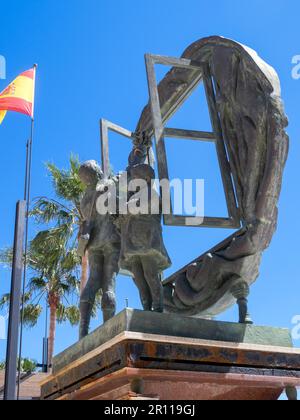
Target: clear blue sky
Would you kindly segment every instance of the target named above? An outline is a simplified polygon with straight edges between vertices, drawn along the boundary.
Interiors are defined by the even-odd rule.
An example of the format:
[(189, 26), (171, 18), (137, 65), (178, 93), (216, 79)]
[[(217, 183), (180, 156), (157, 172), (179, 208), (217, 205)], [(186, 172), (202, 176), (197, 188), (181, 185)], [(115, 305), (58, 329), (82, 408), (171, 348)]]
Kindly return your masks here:
[[(275, 67), (281, 78), (283, 95), (290, 124), (288, 131), (292, 140), (279, 209), (279, 226), (271, 246), (264, 255), (259, 279), (252, 289), (249, 308), (256, 324), (278, 326), (291, 328), (291, 318), (300, 312), (299, 241), (299, 222), (300, 207), (299, 188), (300, 125), (299, 112), (300, 82), (291, 78), (292, 56), (300, 54), (299, 25), (300, 6), (298, 0), (216, 0), (212, 2), (197, 0), (97, 0), (31, 1), (12, 0), (1, 5), (1, 35), (0, 54), (7, 59), (7, 80), (0, 80), (0, 90), (17, 75), (37, 62), (39, 66), (38, 71), (36, 99), (36, 123), (32, 188), (33, 196), (52, 195), (52, 189), (43, 164), (50, 160), (62, 167), (66, 166), (71, 151), (83, 159), (100, 159), (99, 132), (98, 121), (102, 116), (130, 129), (134, 129), (141, 110), (148, 99), (143, 53), (148, 52), (178, 57), (191, 42), (209, 35), (222, 35), (239, 41), (255, 49), (264, 59)], [(0, 158), (1, 217), (0, 247), (12, 244), (15, 204), (23, 193), (25, 142), (29, 132), (29, 118), (10, 113), (0, 128), (1, 153)], [(206, 178), (206, 214), (223, 215), (225, 211), (223, 194), (218, 184), (217, 165), (213, 150), (206, 145), (168, 144), (172, 175)], [(173, 262), (171, 272), (188, 262), (227, 236), (232, 231), (200, 229), (165, 228), (165, 241)], [(173, 124), (203, 129), (208, 128), (207, 114), (196, 96)], [(43, 325), (42, 318), (37, 327), (25, 333), (24, 355), (41, 360)], [(131, 307), (140, 307), (137, 292), (130, 279), (120, 277), (118, 284), (118, 310), (122, 309), (127, 296)], [(126, 152), (130, 149), (125, 139), (113, 139), (112, 158), (115, 169), (124, 169), (126, 162)], [(57, 334), (56, 351), (61, 351), (77, 339), (77, 330), (65, 325), (58, 328)], [(9, 291), (10, 277), (8, 272), (0, 269), (0, 294)], [(237, 309), (234, 308), (219, 317), (224, 320), (237, 321)], [(5, 342), (0, 340), (0, 360), (5, 356)], [(100, 319), (93, 322), (94, 328), (100, 323)], [(31, 227), (32, 235), (37, 227)], [(187, 168), (180, 169), (187, 162)]]

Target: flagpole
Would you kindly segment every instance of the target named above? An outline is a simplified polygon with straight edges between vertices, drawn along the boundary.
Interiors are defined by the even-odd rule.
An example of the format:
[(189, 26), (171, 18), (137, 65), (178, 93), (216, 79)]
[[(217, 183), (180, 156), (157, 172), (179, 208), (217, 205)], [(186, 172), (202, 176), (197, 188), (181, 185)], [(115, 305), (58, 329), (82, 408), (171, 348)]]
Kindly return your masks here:
[(18, 345), (19, 334), (20, 312), (21, 290), (23, 263), (23, 247), (26, 210), (26, 201), (18, 201), (16, 208), (14, 244), (13, 261), (12, 265), (11, 286), (10, 300), (9, 319), (6, 356), (5, 380), (4, 389), (4, 400), (16, 400), (16, 377), (17, 367)]
[[(24, 199), (26, 202), (26, 214), (25, 235), (24, 258), (23, 283), (22, 287), (21, 320), (20, 328), (19, 347), (18, 373), (17, 388), (17, 401), (20, 397), (21, 371), (21, 364), (23, 345), (23, 332), (24, 324), (25, 302), (25, 298), (27, 274), (28, 256), (28, 246), (29, 224), (29, 217), (31, 194), (31, 185), (32, 163), (32, 149), (34, 133), (34, 104), (35, 92), (33, 92), (33, 97), (32, 112), (30, 133), (30, 137), (27, 143), (26, 148), (26, 165), (25, 176), (24, 195)], [(34, 88), (35, 86), (35, 81), (37, 65), (34, 63)]]
[(26, 165), (25, 184), (24, 193), (26, 204), (26, 214), (25, 229), (24, 252), (24, 264), (23, 275), (22, 290), (21, 313), (20, 334), (19, 343), (18, 364), (17, 399), (19, 401), (20, 394), (21, 372), (21, 365), (23, 342), (24, 313), (25, 307), (25, 297), (26, 287), (27, 271), (28, 243), (29, 220), (30, 202), (31, 176), (32, 149), (32, 134), (27, 143), (26, 161)]

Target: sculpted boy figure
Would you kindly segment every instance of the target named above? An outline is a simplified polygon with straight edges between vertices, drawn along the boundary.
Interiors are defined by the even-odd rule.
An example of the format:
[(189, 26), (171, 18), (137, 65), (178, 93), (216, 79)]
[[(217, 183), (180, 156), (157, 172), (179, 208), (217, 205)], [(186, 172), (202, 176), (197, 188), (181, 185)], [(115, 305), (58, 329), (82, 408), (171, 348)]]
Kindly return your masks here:
[[(96, 205), (97, 198), (104, 190), (105, 184), (113, 181), (103, 179), (103, 173), (98, 164), (94, 161), (87, 161), (81, 165), (79, 172), (80, 179), (86, 186), (86, 190), (81, 202), (81, 211), (85, 221), (81, 229), (81, 233), (79, 241), (79, 249), (81, 254), (87, 249), (88, 254), (90, 273), (88, 281), (81, 295), (80, 302), (80, 339), (86, 336), (89, 331), (89, 327), (92, 311), (97, 293), (102, 289), (102, 301), (103, 321), (105, 322), (115, 315), (116, 307), (115, 287), (116, 277), (119, 270), (118, 265), (120, 253), (120, 236), (113, 222), (112, 216), (109, 214), (102, 215), (97, 212)], [(100, 182), (101, 189), (97, 191), (97, 186)]]

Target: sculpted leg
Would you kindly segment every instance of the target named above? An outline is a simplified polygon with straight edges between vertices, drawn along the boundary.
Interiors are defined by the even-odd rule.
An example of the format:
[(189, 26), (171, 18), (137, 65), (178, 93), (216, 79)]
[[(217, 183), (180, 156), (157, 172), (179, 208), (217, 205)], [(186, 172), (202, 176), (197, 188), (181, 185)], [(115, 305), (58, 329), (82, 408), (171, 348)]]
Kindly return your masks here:
[(249, 314), (248, 309), (248, 299), (247, 299), (250, 291), (249, 286), (246, 282), (242, 281), (239, 282), (233, 286), (231, 291), (233, 296), (237, 299), (237, 303), (239, 308), (239, 323), (248, 324), (253, 324), (253, 323)]
[(156, 312), (163, 312), (164, 307), (163, 302), (163, 288), (158, 270), (157, 266), (153, 258), (143, 257), (142, 263), (144, 274), (151, 292), (152, 299), (153, 303), (153, 310)]
[(135, 264), (133, 265), (132, 270), (134, 277), (133, 279), (139, 291), (142, 304), (144, 310), (147, 311), (151, 311), (152, 309), (152, 298), (150, 289), (148, 285), (148, 283), (145, 278), (143, 268), (141, 262), (137, 259)]
[(80, 326), (79, 339), (81, 339), (88, 335), (91, 315), (97, 292), (100, 290), (101, 284), (101, 279), (103, 275), (103, 267), (104, 259), (102, 253), (95, 253), (89, 252), (89, 258), (90, 274), (88, 282), (81, 295), (80, 302)]
[(118, 266), (119, 254), (118, 252), (113, 252), (105, 256), (104, 261), (104, 267), (103, 278), (101, 284), (103, 294), (102, 299), (103, 323), (115, 316), (116, 308), (116, 295), (115, 297), (116, 277), (119, 270)]
[(289, 401), (297, 401), (298, 399), (298, 393), (296, 388), (291, 386), (290, 386), (286, 388), (286, 394)]

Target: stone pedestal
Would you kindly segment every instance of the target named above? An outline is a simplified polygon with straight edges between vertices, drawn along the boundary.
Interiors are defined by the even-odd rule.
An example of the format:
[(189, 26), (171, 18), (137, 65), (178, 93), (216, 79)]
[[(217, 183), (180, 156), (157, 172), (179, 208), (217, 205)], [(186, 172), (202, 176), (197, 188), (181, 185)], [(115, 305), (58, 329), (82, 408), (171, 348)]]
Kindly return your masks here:
[(59, 355), (54, 360), (53, 373), (42, 385), (42, 399), (49, 400), (136, 400), (142, 399), (165, 400), (277, 400), (285, 388), (300, 387), (300, 349), (293, 349), (289, 330), (204, 320), (169, 314), (158, 314), (127, 309), (85, 338)]

